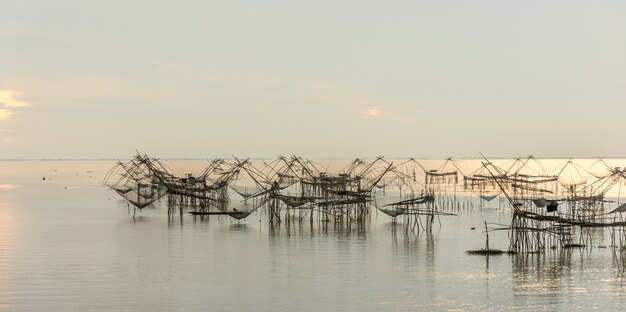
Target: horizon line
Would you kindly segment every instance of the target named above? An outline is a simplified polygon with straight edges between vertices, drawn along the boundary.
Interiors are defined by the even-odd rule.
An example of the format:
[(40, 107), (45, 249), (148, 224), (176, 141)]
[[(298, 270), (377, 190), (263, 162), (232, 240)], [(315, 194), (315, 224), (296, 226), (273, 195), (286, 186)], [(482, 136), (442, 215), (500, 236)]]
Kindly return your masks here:
[[(0, 158), (0, 161), (106, 161), (129, 160), (133, 158)], [(387, 157), (381, 156), (385, 159), (398, 159), (437, 160), (444, 160), (450, 157), (453, 159), (460, 160), (472, 160), (483, 159), (483, 157), (451, 157), (452, 156), (444, 157)], [(569, 156), (565, 157), (561, 156), (553, 157), (544, 157), (531, 155), (536, 159), (626, 159), (626, 156), (606, 156), (584, 157), (577, 157)], [(230, 157), (196, 158), (195, 157), (187, 158), (166, 158), (155, 158), (161, 160), (182, 161), (224, 159), (234, 159), (232, 156)], [(309, 158), (306, 159), (319, 160), (343, 160), (366, 159), (374, 159), (379, 156), (374, 157), (331, 157)], [(489, 157), (486, 159), (508, 159), (525, 158), (530, 155), (525, 156), (509, 157), (499, 156), (501, 157)], [(246, 157), (251, 160), (276, 160), (279, 156), (274, 157), (276, 158), (264, 157)]]

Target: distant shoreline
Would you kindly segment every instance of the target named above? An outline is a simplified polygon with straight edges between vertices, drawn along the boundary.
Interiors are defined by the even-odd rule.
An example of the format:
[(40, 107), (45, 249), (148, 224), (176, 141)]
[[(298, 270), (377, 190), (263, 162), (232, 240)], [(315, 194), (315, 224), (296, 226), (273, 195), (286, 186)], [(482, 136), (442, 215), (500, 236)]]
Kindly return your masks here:
[[(59, 159), (51, 158), (43, 158), (41, 159), (0, 159), (1, 162), (16, 161), (108, 161), (127, 160), (131, 160), (131, 158), (106, 158), (102, 159), (58, 158)], [(588, 160), (605, 159), (626, 159), (626, 156), (594, 157), (570, 157), (535, 157), (535, 159), (553, 160), (564, 159)], [(231, 158), (213, 157), (215, 158), (159, 158), (160, 160), (169, 161), (198, 161), (216, 159), (235, 159)], [(426, 160), (444, 160), (447, 158), (417, 157), (385, 157), (385, 159), (392, 160), (403, 160), (407, 159)], [(323, 160), (353, 160), (357, 158), (360, 159), (374, 159), (377, 157), (367, 157), (337, 158), (321, 157), (323, 158), (310, 158), (308, 159)], [(482, 159), (482, 157), (454, 157), (455, 160), (477, 160)], [(515, 159), (519, 157), (487, 157), (491, 160), (504, 160)], [(250, 157), (249, 160), (274, 160), (277, 158), (265, 158), (267, 157), (256, 158)]]

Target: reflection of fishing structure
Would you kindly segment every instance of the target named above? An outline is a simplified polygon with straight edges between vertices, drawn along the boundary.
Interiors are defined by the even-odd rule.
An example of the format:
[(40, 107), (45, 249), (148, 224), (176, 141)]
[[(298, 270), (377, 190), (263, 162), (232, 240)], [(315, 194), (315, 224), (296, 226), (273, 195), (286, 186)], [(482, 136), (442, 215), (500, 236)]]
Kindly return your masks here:
[[(166, 194), (170, 214), (178, 211), (181, 215), (185, 211), (194, 215), (226, 215), (239, 220), (264, 207), (271, 224), (312, 222), (316, 221), (363, 225), (369, 218), (373, 207), (390, 216), (395, 223), (397, 216), (404, 216), (407, 231), (420, 227), (420, 216), (427, 216), (426, 225), (431, 224), (435, 216), (447, 214), (437, 211), (434, 192), (423, 187), (414, 174), (407, 175), (381, 157), (369, 161), (357, 159), (335, 173), (329, 172), (314, 162), (295, 156), (290, 158), (280, 157), (272, 162), (259, 164), (248, 160), (235, 159), (231, 161), (217, 159), (209, 162), (208, 166), (197, 175), (187, 174), (182, 177), (175, 175), (163, 162), (138, 153), (129, 163), (118, 162), (105, 178), (105, 183), (138, 208), (146, 207)], [(141, 200), (135, 200), (133, 191), (142, 193)], [(143, 190), (144, 185), (149, 185), (150, 193)]]

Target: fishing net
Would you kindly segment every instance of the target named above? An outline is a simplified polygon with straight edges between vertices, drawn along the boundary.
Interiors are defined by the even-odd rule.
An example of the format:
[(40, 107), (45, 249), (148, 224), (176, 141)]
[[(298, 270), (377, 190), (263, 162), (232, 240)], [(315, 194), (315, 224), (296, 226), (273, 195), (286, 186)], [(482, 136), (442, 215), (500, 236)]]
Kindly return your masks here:
[(256, 198), (249, 200), (240, 201), (220, 202), (212, 202), (211, 205), (221, 211), (233, 218), (238, 219), (242, 219), (246, 217), (267, 203), (268, 199), (266, 196), (262, 198)]
[(249, 198), (254, 195), (262, 191), (259, 187), (253, 186), (228, 185), (235, 192), (245, 199)]
[(148, 191), (141, 189), (135, 190), (131, 190), (124, 192), (118, 191), (116, 188), (116, 192), (125, 199), (136, 207), (141, 209), (151, 204), (159, 199), (167, 193), (166, 190), (162, 189), (155, 188)]

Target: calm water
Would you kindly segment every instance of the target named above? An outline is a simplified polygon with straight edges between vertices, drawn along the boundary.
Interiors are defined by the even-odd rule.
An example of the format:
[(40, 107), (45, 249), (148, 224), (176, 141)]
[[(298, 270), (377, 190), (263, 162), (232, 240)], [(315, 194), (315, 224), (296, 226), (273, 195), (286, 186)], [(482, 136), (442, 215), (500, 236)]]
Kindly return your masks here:
[[(141, 210), (133, 221), (124, 202), (101, 185), (104, 174), (114, 163), (110, 161), (28, 161), (20, 162), (0, 161), (0, 310), (15, 311), (51, 310), (198, 310), (231, 311), (254, 310), (268, 311), (431, 310), (617, 310), (626, 303), (626, 280), (618, 273), (610, 249), (596, 248), (527, 255), (486, 257), (465, 255), (466, 250), (483, 248), (485, 235), (480, 231), (483, 221), (508, 223), (510, 214), (495, 201), (484, 208), (461, 212), (458, 216), (441, 217), (441, 226), (437, 223), (433, 233), (406, 234), (401, 225), (392, 224), (387, 216), (375, 212), (365, 231), (307, 223), (271, 231), (263, 214), (256, 212), (240, 223), (225, 217), (205, 219), (188, 216), (168, 218), (165, 203)], [(200, 171), (205, 162), (179, 161), (172, 165), (179, 173)], [(505, 232), (491, 234), (491, 248), (507, 249), (509, 240)], [(597, 246), (608, 244), (608, 234), (601, 230), (595, 233)]]

